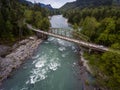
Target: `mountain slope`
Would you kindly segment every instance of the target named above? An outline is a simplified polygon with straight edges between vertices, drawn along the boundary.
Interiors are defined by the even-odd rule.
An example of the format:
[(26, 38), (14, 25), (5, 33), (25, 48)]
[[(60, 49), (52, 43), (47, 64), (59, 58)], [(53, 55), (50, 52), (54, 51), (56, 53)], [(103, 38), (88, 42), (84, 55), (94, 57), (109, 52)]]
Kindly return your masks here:
[[(44, 8), (48, 8), (46, 9), (52, 10), (54, 8), (49, 4), (37, 3), (36, 4), (37, 4), (41, 7)], [(32, 2), (25, 0), (19, 0), (19, 2), (20, 2), (27, 5), (31, 6), (35, 4), (33, 3)]]
[(61, 10), (65, 10), (65, 11), (69, 9), (76, 8), (76, 2), (71, 2), (67, 3), (63, 6), (59, 9)]
[(29, 1), (24, 0), (20, 0), (18, 1), (22, 3), (30, 6), (34, 4), (33, 3)]
[(88, 7), (92, 7), (105, 6), (116, 5), (120, 5), (120, 0), (76, 0), (76, 1), (68, 3), (67, 3), (59, 9), (62, 10), (66, 10), (80, 8)]
[(40, 7), (50, 9), (48, 10), (53, 10), (53, 7), (49, 4), (38, 3), (38, 4)]

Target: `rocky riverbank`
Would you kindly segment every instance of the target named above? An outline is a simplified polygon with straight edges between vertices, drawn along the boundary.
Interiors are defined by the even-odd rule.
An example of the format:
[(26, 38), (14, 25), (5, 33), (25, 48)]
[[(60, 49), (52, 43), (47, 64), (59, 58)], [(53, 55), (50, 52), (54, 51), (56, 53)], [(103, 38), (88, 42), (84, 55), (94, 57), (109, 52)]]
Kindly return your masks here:
[(10, 46), (2, 45), (0, 45), (0, 56), (4, 56), (6, 54), (10, 51)]
[[(7, 51), (10, 49), (11, 52), (3, 58), (4, 57), (0, 57), (0, 83), (5, 79), (10, 76), (12, 71), (20, 66), (23, 62), (25, 60), (30, 57), (37, 48), (38, 46), (42, 41), (41, 39), (37, 39), (37, 37), (33, 36), (35, 37), (30, 37), (27, 39), (25, 39), (15, 44), (11, 47), (8, 49), (9, 48), (5, 48), (6, 52)], [(1, 55), (3, 54), (2, 51), (5, 51), (3, 50), (5, 49), (1, 49)], [(5, 55), (5, 52), (4, 53)]]
[(90, 68), (88, 60), (85, 59), (83, 55), (83, 51), (78, 52), (80, 53), (80, 61), (79, 59), (80, 70), (81, 72), (80, 77), (83, 77), (81, 78), (84, 90), (108, 90), (108, 89), (101, 87), (96, 83), (95, 84), (95, 79), (94, 77), (92, 82), (89, 82), (88, 77), (88, 72), (92, 77), (93, 73), (91, 68)]
[(79, 63), (80, 69), (80, 75), (83, 88), (83, 90), (96, 90), (96, 89), (93, 85), (91, 81), (89, 80), (89, 76), (91, 72), (90, 67), (89, 69), (88, 61), (84, 59), (83, 52), (82, 50), (79, 51), (80, 57)]
[(83, 51), (80, 52), (81, 58), (82, 63), (83, 61), (83, 66), (86, 67), (86, 70), (91, 73), (92, 73), (92, 72), (88, 64), (88, 60), (85, 60), (84, 56), (83, 55)]

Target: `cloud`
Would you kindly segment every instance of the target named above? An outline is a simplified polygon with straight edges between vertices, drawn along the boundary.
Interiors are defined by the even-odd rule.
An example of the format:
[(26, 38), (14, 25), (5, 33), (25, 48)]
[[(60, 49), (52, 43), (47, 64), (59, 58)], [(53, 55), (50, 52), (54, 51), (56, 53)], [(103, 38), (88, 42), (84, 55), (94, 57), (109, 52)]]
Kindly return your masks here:
[(67, 2), (71, 2), (76, 0), (27, 0), (33, 2), (35, 2), (33, 1), (42, 3), (47, 4), (51, 4), (53, 6), (51, 7), (58, 8), (59, 8)]

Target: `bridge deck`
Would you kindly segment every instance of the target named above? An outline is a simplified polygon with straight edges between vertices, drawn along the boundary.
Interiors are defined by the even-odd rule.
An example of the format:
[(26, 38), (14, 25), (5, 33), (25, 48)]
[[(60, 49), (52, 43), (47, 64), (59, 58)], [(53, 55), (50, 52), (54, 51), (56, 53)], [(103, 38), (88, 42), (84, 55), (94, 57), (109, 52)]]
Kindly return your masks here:
[(36, 32), (42, 33), (47, 35), (51, 36), (65, 40), (76, 43), (82, 46), (92, 49), (99, 51), (106, 52), (104, 51), (109, 51), (109, 49), (108, 48), (101, 45), (97, 45), (92, 43), (81, 41), (83, 40), (78, 40), (70, 38), (65, 36), (60, 36), (62, 35), (55, 34), (48, 32), (43, 31), (38, 29), (33, 28), (31, 25), (27, 24), (27, 27), (32, 30)]

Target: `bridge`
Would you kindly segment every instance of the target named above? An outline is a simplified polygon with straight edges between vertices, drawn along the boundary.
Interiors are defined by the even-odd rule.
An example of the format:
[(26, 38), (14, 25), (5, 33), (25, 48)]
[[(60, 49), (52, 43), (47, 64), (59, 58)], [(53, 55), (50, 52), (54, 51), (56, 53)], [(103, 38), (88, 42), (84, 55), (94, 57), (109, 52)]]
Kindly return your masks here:
[[(101, 52), (110, 51), (107, 47), (100, 45), (95, 44), (93, 43), (87, 42), (80, 40), (73, 39), (72, 37), (68, 37), (61, 34), (63, 33), (60, 34), (62, 35), (60, 35), (54, 32), (58, 32), (58, 29), (57, 31), (58, 28), (50, 28), (54, 31), (53, 33), (50, 29), (50, 32), (42, 31), (43, 30), (33, 28), (31, 25), (27, 24), (27, 27), (31, 30), (35, 32), (47, 35), (61, 39), (71, 42), (73, 42), (79, 44), (81, 46), (86, 47), (90, 49), (96, 50)], [(65, 32), (65, 34), (66, 34), (66, 33)]]

